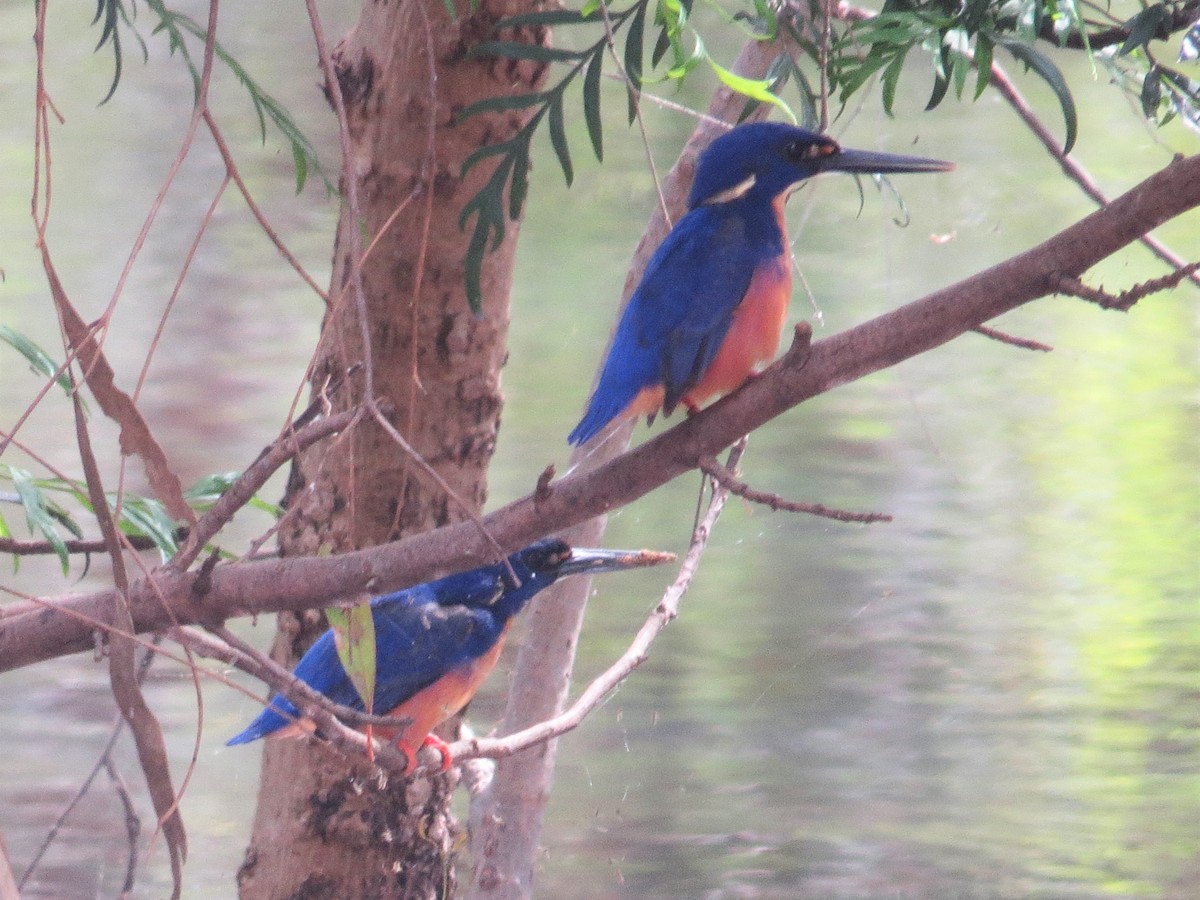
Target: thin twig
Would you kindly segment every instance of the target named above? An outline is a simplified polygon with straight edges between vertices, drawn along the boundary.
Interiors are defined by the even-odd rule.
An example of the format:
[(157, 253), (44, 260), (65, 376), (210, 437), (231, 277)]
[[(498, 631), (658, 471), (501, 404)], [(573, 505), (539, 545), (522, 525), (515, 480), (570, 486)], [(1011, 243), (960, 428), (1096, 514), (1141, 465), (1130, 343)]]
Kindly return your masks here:
[(187, 544), (165, 567), (175, 571), (183, 571), (191, 565), (204, 547), (261, 488), (278, 469), (299, 452), (317, 441), (352, 427), (361, 415), (361, 409), (355, 408), (317, 420), (297, 430), (289, 430), (263, 451), (255, 461), (228, 487), (211, 507), (197, 521), (190, 533)]
[(804, 503), (787, 500), (776, 494), (755, 490), (738, 479), (734, 473), (711, 456), (700, 459), (698, 468), (731, 493), (753, 503), (767, 506), (773, 510), (804, 513), (845, 522), (860, 522), (865, 523), (893, 521), (892, 515), (871, 512), (862, 513), (830, 508), (818, 503)]
[(127, 785), (114, 764), (110, 755), (106, 754), (102, 760), (102, 766), (107, 773), (124, 810), (128, 847), (128, 856), (125, 881), (122, 890), (122, 896), (128, 895), (134, 888), (138, 861), (137, 846), (141, 828), (141, 823)]
[(992, 340), (1002, 343), (1033, 351), (1046, 352), (1051, 352), (1054, 348), (1047, 344), (1030, 339), (1020, 338), (989, 326), (979, 325), (972, 330)]
[[(648, 658), (650, 648), (657, 636), (677, 617), (681, 601), (697, 571), (709, 538), (730, 493), (723, 485), (716, 484), (704, 516), (695, 529), (675, 580), (667, 589), (656, 607), (639, 630), (627, 650), (603, 673), (591, 682), (572, 705), (561, 713), (545, 721), (502, 738), (470, 738), (456, 742), (449, 747), (452, 757), (458, 761), (478, 757), (502, 758), (560, 736), (578, 727), (586, 717), (600, 705), (608, 695)], [(744, 439), (731, 447), (727, 465), (736, 466), (746, 445)]]

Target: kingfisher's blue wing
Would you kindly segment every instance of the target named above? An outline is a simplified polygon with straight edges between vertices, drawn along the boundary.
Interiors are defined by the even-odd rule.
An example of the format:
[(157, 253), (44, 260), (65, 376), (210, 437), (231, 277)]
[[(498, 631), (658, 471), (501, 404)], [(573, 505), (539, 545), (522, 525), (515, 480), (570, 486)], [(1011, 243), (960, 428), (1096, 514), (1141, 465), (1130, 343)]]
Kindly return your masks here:
[[(376, 633), (376, 683), (374, 711), (383, 715), (454, 669), (486, 651), (498, 638), (499, 628), (487, 610), (437, 604), (435, 595), (425, 586), (371, 601)], [(338, 656), (332, 630), (321, 635), (293, 670), (296, 677), (339, 704), (360, 710), (366, 708)], [(278, 694), (245, 730), (228, 741), (229, 745), (245, 743), (267, 735), (294, 722), (301, 714), (290, 701)]]
[(499, 631), (494, 619), (486, 610), (459, 606), (440, 606), (435, 603), (425, 603), (418, 606), (390, 606), (383, 604), (375, 610), (377, 660), (375, 712), (385, 714), (451, 671), (464, 665), (490, 648), (498, 637)]
[(764, 254), (747, 235), (745, 220), (718, 207), (703, 206), (691, 211), (677, 224), (653, 256), (622, 317), (586, 415), (568, 438), (571, 443), (582, 443), (596, 434), (610, 421), (623, 413), (644, 388), (664, 387), (664, 409), (669, 414), (689, 388), (696, 384), (710, 365), (731, 324), (733, 313), (746, 293), (757, 264)]

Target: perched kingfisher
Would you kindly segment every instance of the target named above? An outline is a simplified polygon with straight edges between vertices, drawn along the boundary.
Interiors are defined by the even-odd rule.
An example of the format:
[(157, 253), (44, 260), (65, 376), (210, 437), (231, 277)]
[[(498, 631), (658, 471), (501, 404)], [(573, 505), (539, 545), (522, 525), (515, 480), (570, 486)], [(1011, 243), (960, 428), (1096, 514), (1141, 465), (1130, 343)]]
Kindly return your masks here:
[[(572, 548), (559, 539), (543, 539), (509, 556), (507, 561), (488, 565), (373, 599), (371, 605), (376, 635), (376, 680), (373, 711), (412, 720), (400, 729), (373, 728), (404, 752), (411, 772), (417, 748), (428, 743), (442, 752), (444, 770), (451, 762), (447, 745), (429, 732), (465, 707), (495, 665), (512, 620), (532, 597), (562, 577), (577, 574), (595, 574), (652, 565), (672, 559), (669, 553)], [(294, 676), (333, 701), (361, 711), (366, 707), (339, 659), (333, 630), (325, 631), (296, 665)], [(268, 736), (297, 736), (312, 733), (316, 727), (287, 699), (278, 693), (246, 729), (226, 742), (232, 746)]]
[(938, 172), (952, 170), (952, 162), (845, 149), (828, 137), (782, 123), (761, 122), (742, 125), (715, 139), (699, 158), (686, 212), (653, 255), (623, 314), (586, 413), (567, 439), (572, 445), (587, 442), (615, 420), (672, 413), (679, 403), (693, 413), (708, 398), (740, 388), (760, 364), (776, 355), (791, 291), (791, 253), (785, 230), (784, 205), (796, 183), (823, 172), (877, 173)]

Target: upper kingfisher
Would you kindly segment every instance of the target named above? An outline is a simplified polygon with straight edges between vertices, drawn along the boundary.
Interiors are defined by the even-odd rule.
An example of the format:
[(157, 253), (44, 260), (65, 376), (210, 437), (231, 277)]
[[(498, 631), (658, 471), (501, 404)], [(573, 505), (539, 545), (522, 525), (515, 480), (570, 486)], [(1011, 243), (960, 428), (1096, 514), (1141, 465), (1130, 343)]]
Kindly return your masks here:
[[(513, 618), (533, 596), (562, 577), (579, 573), (594, 574), (656, 564), (672, 558), (668, 553), (575, 548), (558, 539), (545, 539), (520, 550), (503, 561), (375, 598), (370, 602), (376, 635), (376, 677), (373, 710), (412, 720), (400, 729), (374, 728), (404, 752), (410, 772), (415, 766), (416, 748), (428, 744), (440, 749), (445, 770), (451, 762), (447, 745), (429, 732), (465, 707), (495, 665)], [(300, 680), (337, 703), (362, 711), (366, 707), (339, 658), (332, 628), (322, 634), (298, 663), (293, 673)], [(242, 744), (267, 736), (299, 736), (316, 730), (290, 700), (277, 693), (246, 729), (229, 740), (228, 745)]]
[(572, 445), (587, 442), (613, 421), (647, 415), (651, 421), (660, 409), (668, 416), (680, 404), (694, 412), (705, 399), (735, 390), (749, 378), (757, 365), (777, 354), (791, 289), (791, 254), (785, 231), (784, 206), (791, 190), (802, 180), (824, 172), (874, 173), (939, 172), (953, 169), (952, 162), (847, 149), (825, 136), (783, 123), (761, 122), (742, 125), (715, 139), (699, 158), (686, 212), (653, 255), (621, 318), (587, 411), (568, 439)]

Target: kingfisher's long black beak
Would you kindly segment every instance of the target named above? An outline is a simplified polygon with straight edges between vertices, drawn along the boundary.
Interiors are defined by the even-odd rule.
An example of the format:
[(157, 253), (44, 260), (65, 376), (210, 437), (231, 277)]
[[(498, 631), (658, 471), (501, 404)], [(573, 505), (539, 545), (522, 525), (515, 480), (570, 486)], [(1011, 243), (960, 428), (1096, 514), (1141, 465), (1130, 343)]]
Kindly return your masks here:
[(818, 171), (880, 174), (919, 173), (951, 171), (955, 168), (954, 163), (940, 160), (842, 148), (821, 158)]
[(559, 577), (577, 574), (596, 574), (657, 565), (675, 560), (674, 554), (647, 550), (617, 550), (574, 547), (571, 551), (571, 556), (560, 565), (558, 572)]

